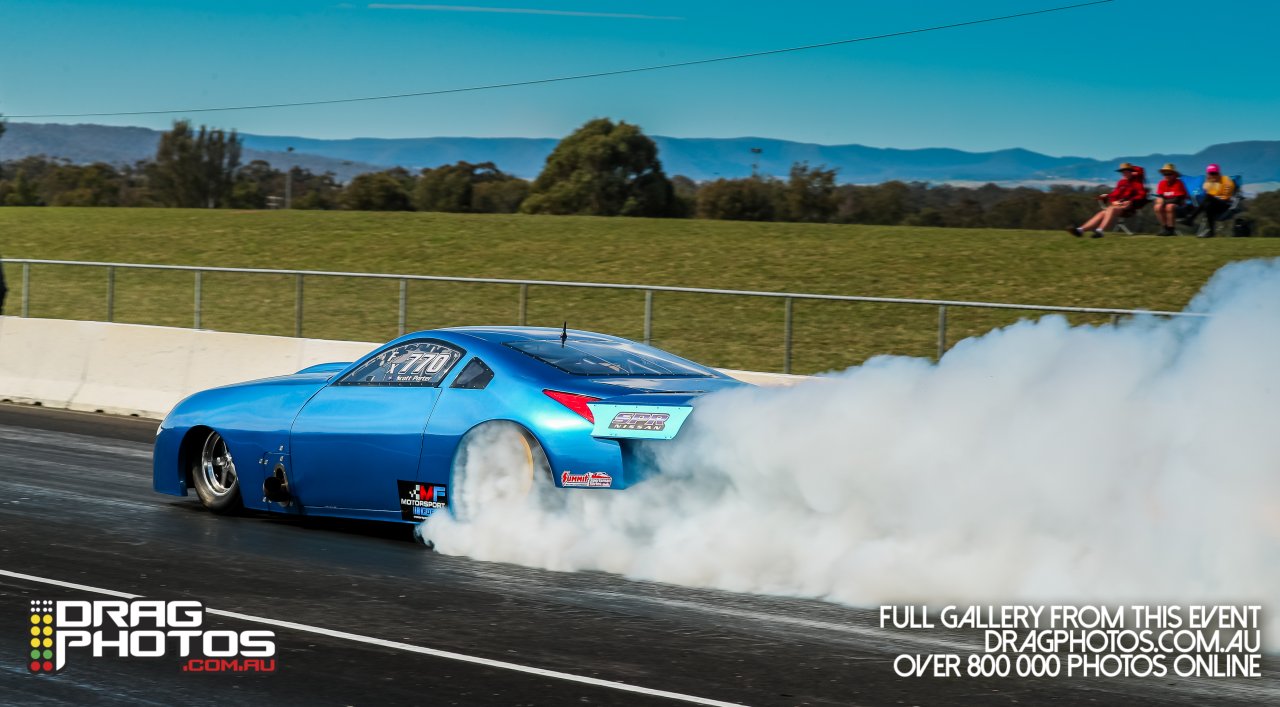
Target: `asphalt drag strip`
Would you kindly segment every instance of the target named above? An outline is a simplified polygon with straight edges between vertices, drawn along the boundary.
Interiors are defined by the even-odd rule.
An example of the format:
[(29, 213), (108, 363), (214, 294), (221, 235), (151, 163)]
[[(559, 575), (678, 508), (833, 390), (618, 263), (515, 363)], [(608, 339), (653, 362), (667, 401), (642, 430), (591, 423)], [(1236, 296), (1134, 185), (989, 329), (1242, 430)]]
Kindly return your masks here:
[[(614, 705), (736, 704), (753, 705), (1014, 704), (1280, 704), (1276, 658), (1265, 657), (1263, 679), (900, 679), (891, 667), (897, 654), (980, 651), (981, 637), (971, 632), (904, 633), (879, 629), (876, 611), (801, 599), (750, 596), (637, 581), (598, 573), (557, 573), (430, 553), (403, 526), (252, 515), (218, 517), (204, 511), (194, 497), (178, 498), (152, 493), (150, 446), (156, 422), (0, 404), (0, 704), (271, 704)], [(54, 674), (33, 674), (27, 662), (31, 602), (128, 598), (200, 601), (206, 609), (204, 628), (229, 631), (268, 630), (275, 633), (274, 672), (190, 672), (177, 655), (153, 658), (93, 657), (88, 648), (68, 651), (66, 668)]]

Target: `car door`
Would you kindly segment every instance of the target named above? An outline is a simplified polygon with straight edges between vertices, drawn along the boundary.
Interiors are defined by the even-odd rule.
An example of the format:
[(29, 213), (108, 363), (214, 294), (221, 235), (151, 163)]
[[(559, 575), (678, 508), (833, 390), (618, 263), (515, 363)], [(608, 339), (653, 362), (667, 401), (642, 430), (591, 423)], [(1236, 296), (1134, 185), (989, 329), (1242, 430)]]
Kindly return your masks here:
[(387, 346), (311, 397), (292, 424), (290, 443), (292, 493), (304, 512), (384, 519), (401, 518), (402, 497), (419, 491), (416, 486), (424, 430), (440, 395), (439, 384), (465, 352), (460, 347), (435, 339), (418, 339)]

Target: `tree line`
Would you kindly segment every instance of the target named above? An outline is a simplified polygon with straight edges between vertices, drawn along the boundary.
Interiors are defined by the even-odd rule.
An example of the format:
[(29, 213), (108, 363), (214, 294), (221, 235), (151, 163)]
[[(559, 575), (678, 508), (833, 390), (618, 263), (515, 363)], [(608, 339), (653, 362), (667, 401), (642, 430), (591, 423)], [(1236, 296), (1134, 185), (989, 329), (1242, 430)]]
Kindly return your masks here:
[[(541, 174), (531, 182), (504, 172), (495, 164), (461, 162), (413, 172), (397, 168), (357, 175), (344, 185), (331, 173), (317, 174), (296, 165), (285, 172), (260, 159), (241, 165), (242, 141), (236, 132), (200, 127), (179, 120), (162, 136), (154, 158), (125, 167), (100, 163), (81, 165), (36, 156), (0, 164), (0, 206), (137, 206), (256, 209), (278, 206), (289, 182), (290, 208), (473, 213), (522, 213), (954, 227), (1056, 229), (1096, 209), (1096, 188), (1058, 185), (1046, 190), (985, 185), (975, 188), (896, 181), (873, 185), (837, 184), (837, 170), (797, 162), (785, 180), (767, 176), (697, 182), (685, 176), (666, 176), (655, 143), (633, 124), (594, 118), (561, 141), (548, 158)], [(1267, 193), (1249, 203), (1258, 234), (1280, 236), (1280, 193)]]

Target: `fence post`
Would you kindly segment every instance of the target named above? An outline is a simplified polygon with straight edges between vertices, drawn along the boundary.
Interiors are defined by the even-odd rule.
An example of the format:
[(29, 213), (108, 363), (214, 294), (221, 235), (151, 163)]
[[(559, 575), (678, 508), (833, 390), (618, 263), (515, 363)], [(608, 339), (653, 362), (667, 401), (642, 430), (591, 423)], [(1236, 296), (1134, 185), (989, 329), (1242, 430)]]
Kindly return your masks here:
[(194, 284), (194, 329), (200, 329), (202, 325), (202, 271), (197, 270), (195, 273)]
[(304, 277), (300, 272), (296, 276), (295, 299), (295, 331), (294, 336), (298, 338), (302, 338), (303, 324), (303, 307)]
[(643, 340), (645, 345), (651, 345), (652, 337), (652, 320), (653, 294), (652, 290), (645, 290), (644, 317), (644, 328), (643, 326), (644, 338)]
[(937, 358), (940, 362), (947, 348), (947, 305), (939, 305), (938, 324), (937, 353)]
[(22, 263), (22, 277), (23, 289), (21, 307), (21, 316), (26, 319), (29, 315), (29, 305), (30, 299), (29, 295), (30, 287), (30, 263)]
[(518, 313), (519, 326), (527, 326), (527, 312), (528, 284), (521, 284), (519, 292)]
[(400, 337), (406, 333), (407, 293), (407, 280), (401, 279), (399, 283), (398, 331)]
[(786, 297), (784, 300), (784, 354), (783, 373), (789, 374), (791, 370), (793, 327), (793, 301), (791, 297)]
[(107, 303), (106, 322), (113, 322), (114, 306), (115, 272), (114, 266), (107, 266)]

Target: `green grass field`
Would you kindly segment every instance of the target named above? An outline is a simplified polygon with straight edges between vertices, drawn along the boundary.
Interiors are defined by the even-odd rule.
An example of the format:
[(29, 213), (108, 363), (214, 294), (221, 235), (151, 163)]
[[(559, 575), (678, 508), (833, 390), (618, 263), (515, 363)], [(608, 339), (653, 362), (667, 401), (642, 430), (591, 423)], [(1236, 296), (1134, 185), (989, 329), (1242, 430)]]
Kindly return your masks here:
[[(542, 279), (1129, 308), (1180, 309), (1218, 267), (1233, 260), (1280, 256), (1280, 239), (1114, 237), (1083, 241), (1059, 232), (980, 230), (576, 217), (340, 212), (253, 212), (156, 209), (20, 208), (0, 208), (0, 255), (6, 257)], [(779, 300), (657, 292), (654, 298), (654, 344), (709, 364), (759, 370), (782, 369), (783, 303)], [(932, 355), (936, 345), (936, 307), (798, 301), (794, 311), (794, 373), (848, 366), (878, 353)], [(304, 336), (379, 341), (396, 335), (398, 282), (311, 278), (306, 282)], [(209, 274), (204, 276), (204, 327), (218, 330), (293, 335), (294, 283), (292, 277)], [(528, 323), (597, 330), (634, 338), (643, 336), (643, 293), (532, 286), (528, 303)], [(512, 286), (418, 282), (409, 284), (409, 329), (456, 325), (518, 323), (518, 289)], [(116, 280), (115, 321), (191, 327), (193, 275), (186, 273), (119, 271)], [(30, 316), (87, 319), (105, 318), (105, 271), (61, 266), (32, 266)], [(951, 308), (948, 315), (951, 342), (1015, 320), (1030, 313)], [(22, 289), (19, 265), (5, 266), (10, 292), (7, 313), (17, 314)]]

